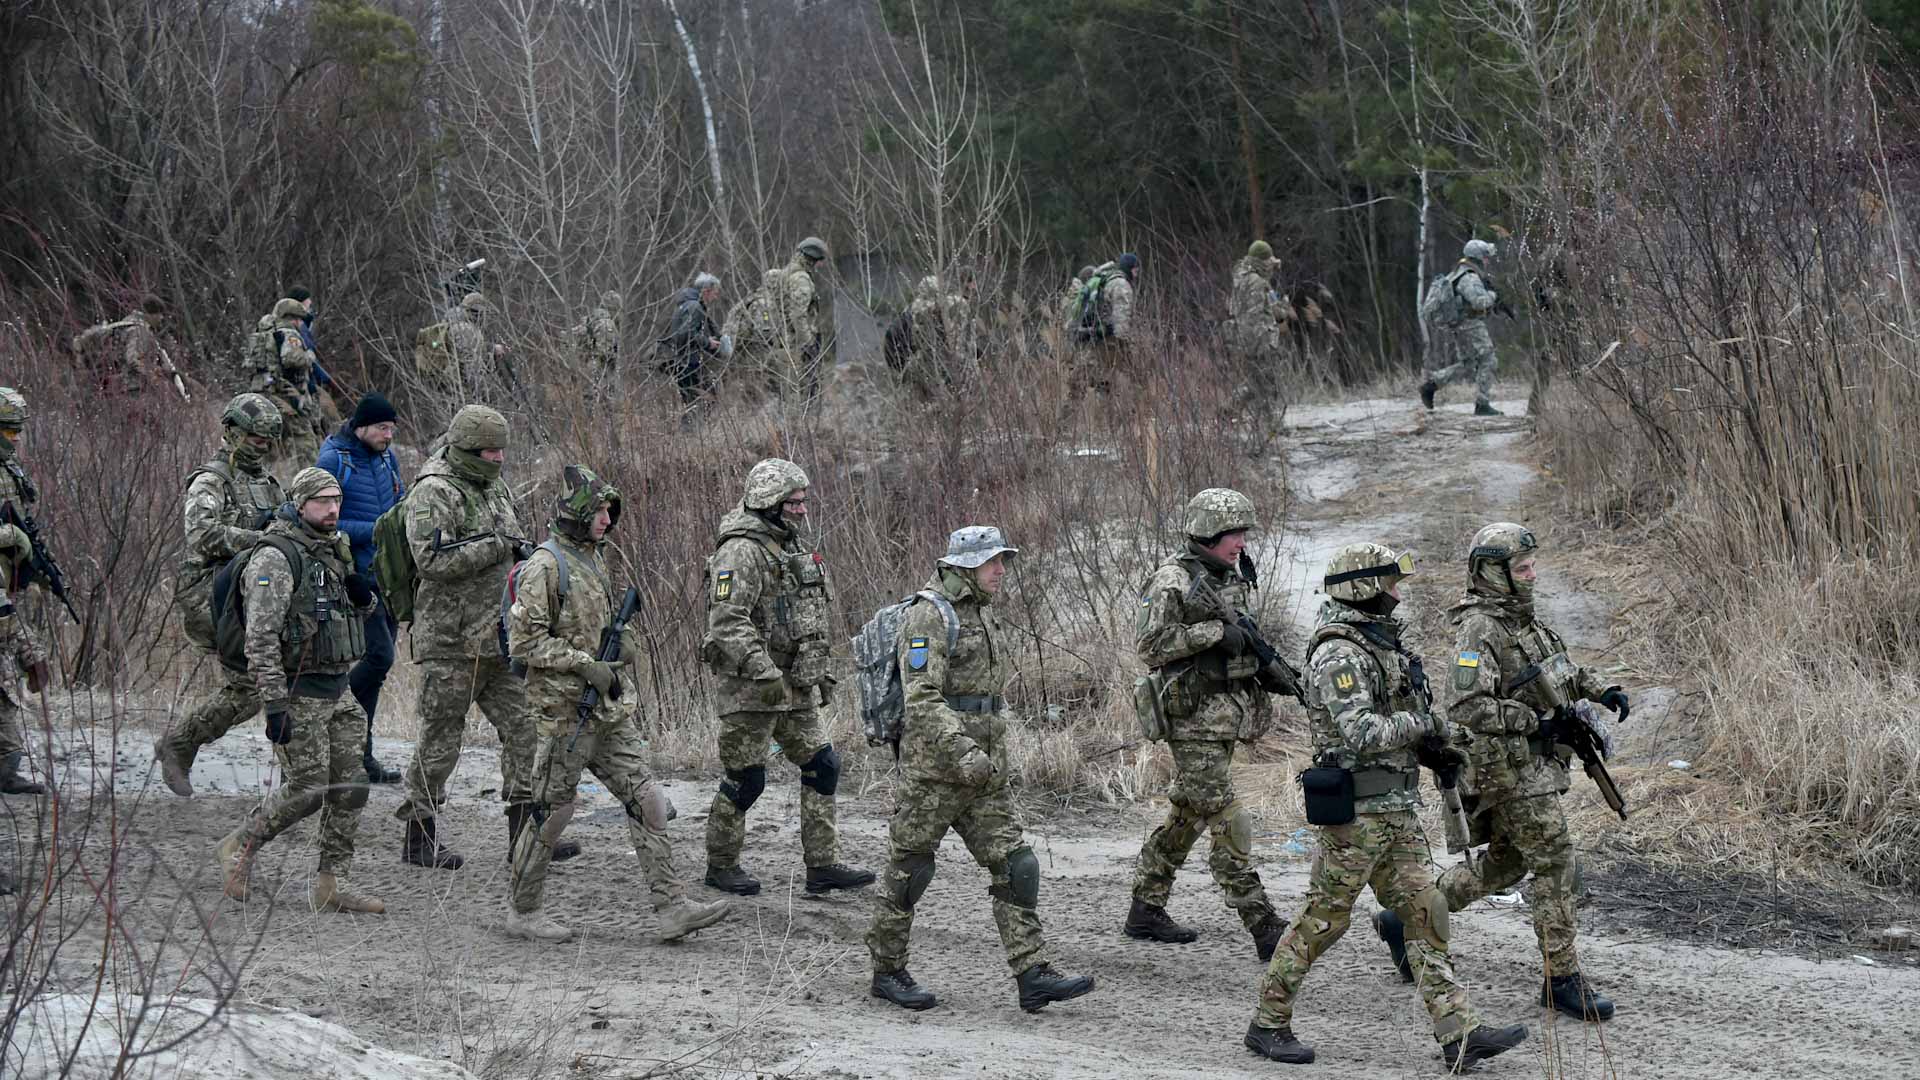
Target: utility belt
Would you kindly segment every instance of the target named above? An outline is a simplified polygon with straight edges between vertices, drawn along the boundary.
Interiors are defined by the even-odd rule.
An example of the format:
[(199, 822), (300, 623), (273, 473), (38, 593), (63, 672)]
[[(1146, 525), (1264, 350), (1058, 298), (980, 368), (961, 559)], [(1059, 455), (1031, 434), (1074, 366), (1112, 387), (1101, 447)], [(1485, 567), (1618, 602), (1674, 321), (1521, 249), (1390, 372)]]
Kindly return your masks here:
[(958, 712), (980, 714), (990, 714), (999, 712), (1005, 705), (1004, 699), (996, 695), (979, 694), (946, 696), (944, 699), (946, 706)]
[(1417, 770), (1407, 771), (1377, 768), (1353, 770), (1354, 797), (1367, 798), (1405, 790), (1417, 790), (1419, 786), (1419, 774)]
[(1547, 759), (1551, 762), (1561, 763), (1562, 759), (1554, 741), (1542, 739), (1535, 736), (1529, 736), (1527, 739), (1528, 749), (1533, 756)]

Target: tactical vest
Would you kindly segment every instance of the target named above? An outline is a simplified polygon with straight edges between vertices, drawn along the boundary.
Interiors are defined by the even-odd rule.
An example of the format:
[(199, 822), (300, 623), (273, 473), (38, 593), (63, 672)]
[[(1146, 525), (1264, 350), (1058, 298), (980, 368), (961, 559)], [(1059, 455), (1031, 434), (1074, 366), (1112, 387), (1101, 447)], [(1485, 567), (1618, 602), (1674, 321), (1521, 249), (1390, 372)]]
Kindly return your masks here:
[[(257, 476), (247, 476), (234, 470), (226, 460), (217, 458), (202, 465), (189, 474), (186, 481), (188, 488), (199, 475), (210, 474), (220, 477), (224, 492), (225, 511), (221, 516), (221, 523), (230, 527), (263, 531), (283, 502), (282, 490), (271, 474), (263, 469)], [(228, 561), (223, 558), (205, 559), (192, 552), (182, 554), (182, 577), (209, 573)]]
[[(1384, 713), (1403, 712), (1422, 713), (1429, 708), (1416, 691), (1411, 663), (1405, 655), (1376, 643), (1350, 623), (1328, 622), (1316, 628), (1306, 651), (1309, 668), (1318, 649), (1336, 638), (1356, 646), (1374, 662), (1383, 692), (1375, 695), (1375, 710)], [(1308, 709), (1315, 761), (1344, 767), (1356, 773), (1356, 795), (1365, 800), (1363, 776), (1374, 773), (1411, 774), (1417, 787), (1417, 763), (1412, 745), (1381, 752), (1363, 752), (1346, 745), (1345, 737), (1329, 710), (1311, 694)]]
[(363, 620), (356, 615), (345, 589), (344, 577), (326, 556), (304, 551), (302, 560), (288, 559), (298, 575), (280, 636), (283, 668), (290, 677), (307, 672), (334, 672), (344, 670), (366, 653)]
[[(1525, 630), (1508, 634), (1503, 642), (1495, 644), (1497, 662), (1504, 681), (1498, 692), (1499, 697), (1522, 702), (1537, 714), (1549, 713), (1577, 699), (1579, 667), (1570, 659), (1559, 635), (1538, 621), (1531, 621)], [(1467, 616), (1477, 611), (1489, 614), (1502, 629), (1506, 629), (1512, 616), (1496, 604), (1486, 603), (1461, 607), (1452, 614), (1456, 625)], [(1557, 757), (1549, 747), (1536, 743), (1533, 747), (1537, 756)]]
[[(774, 582), (770, 598), (763, 598), (771, 616), (765, 629), (767, 650), (774, 662), (795, 685), (808, 686), (819, 683), (828, 674), (831, 585), (822, 557), (814, 551), (789, 551), (769, 537), (748, 537), (765, 559)], [(708, 572), (708, 596), (712, 596), (710, 556)]]
[[(1168, 715), (1177, 719), (1199, 714), (1208, 696), (1255, 688), (1251, 682), (1261, 663), (1251, 651), (1230, 657), (1221, 649), (1210, 649), (1195, 656), (1166, 665), (1161, 671), (1167, 689), (1162, 703)], [(1194, 555), (1184, 554), (1172, 557), (1162, 566), (1178, 566), (1189, 578), (1189, 587), (1182, 600), (1181, 619), (1187, 625), (1216, 620), (1231, 622), (1238, 613), (1248, 609), (1250, 584), (1235, 575), (1214, 580), (1210, 570)], [(1217, 602), (1206, 597), (1207, 585), (1217, 594)]]

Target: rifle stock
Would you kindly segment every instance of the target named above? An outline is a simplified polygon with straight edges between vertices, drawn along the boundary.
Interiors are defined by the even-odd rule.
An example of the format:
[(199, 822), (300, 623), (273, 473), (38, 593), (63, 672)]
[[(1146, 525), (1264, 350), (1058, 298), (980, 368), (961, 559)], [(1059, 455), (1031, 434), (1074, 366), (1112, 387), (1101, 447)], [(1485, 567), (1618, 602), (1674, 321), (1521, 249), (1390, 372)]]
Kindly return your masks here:
[[(623, 596), (621, 604), (612, 621), (603, 629), (596, 659), (605, 662), (621, 660), (621, 640), (624, 630), (639, 608), (638, 589), (629, 585)], [(582, 733), (591, 722), (591, 714), (601, 701), (598, 689), (590, 684), (584, 688), (578, 701), (576, 725), (567, 747), (571, 751)]]

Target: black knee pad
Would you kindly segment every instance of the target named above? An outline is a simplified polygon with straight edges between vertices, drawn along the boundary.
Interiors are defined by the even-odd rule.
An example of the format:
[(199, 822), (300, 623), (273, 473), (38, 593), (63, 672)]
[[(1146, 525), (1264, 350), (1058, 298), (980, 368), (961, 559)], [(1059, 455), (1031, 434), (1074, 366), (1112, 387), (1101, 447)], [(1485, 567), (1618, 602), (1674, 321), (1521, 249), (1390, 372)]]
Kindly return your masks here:
[(988, 890), (998, 898), (1017, 906), (1030, 909), (1036, 907), (1039, 890), (1039, 866), (1037, 858), (1031, 848), (1023, 846), (1009, 853), (1005, 865), (1007, 885), (1003, 891), (998, 885)]
[(835, 795), (841, 768), (841, 759), (832, 745), (828, 744), (819, 748), (813, 756), (801, 769), (801, 784), (825, 796), (831, 797)]
[(726, 778), (719, 786), (720, 793), (729, 799), (743, 813), (747, 812), (765, 790), (766, 770), (765, 765), (755, 765), (744, 769), (726, 771)]
[(349, 784), (345, 786), (339, 804), (344, 808), (357, 810), (363, 808), (369, 800), (370, 794), (370, 787), (365, 784)]
[(935, 859), (932, 853), (907, 855), (900, 868), (907, 871), (904, 876), (889, 875), (889, 883), (892, 889), (892, 899), (902, 909), (911, 911), (930, 883), (935, 870)]

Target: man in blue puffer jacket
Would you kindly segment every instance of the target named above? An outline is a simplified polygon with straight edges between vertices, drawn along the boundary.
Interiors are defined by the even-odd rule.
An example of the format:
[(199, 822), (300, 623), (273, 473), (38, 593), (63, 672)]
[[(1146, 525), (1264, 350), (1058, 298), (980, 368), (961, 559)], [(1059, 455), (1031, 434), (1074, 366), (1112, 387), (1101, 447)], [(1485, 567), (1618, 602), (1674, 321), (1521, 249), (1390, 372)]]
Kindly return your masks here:
[[(391, 446), (396, 430), (397, 412), (383, 395), (371, 391), (359, 401), (351, 418), (325, 440), (316, 463), (339, 480), (343, 495), (338, 529), (350, 539), (356, 572), (371, 573), (375, 521), (402, 498), (405, 490)], [(379, 693), (395, 658), (396, 625), (381, 599), (365, 624), (366, 652), (349, 674), (349, 687), (367, 716), (368, 724), (363, 761), (371, 784), (397, 784), (401, 774), (383, 767), (373, 756), (373, 725)]]

